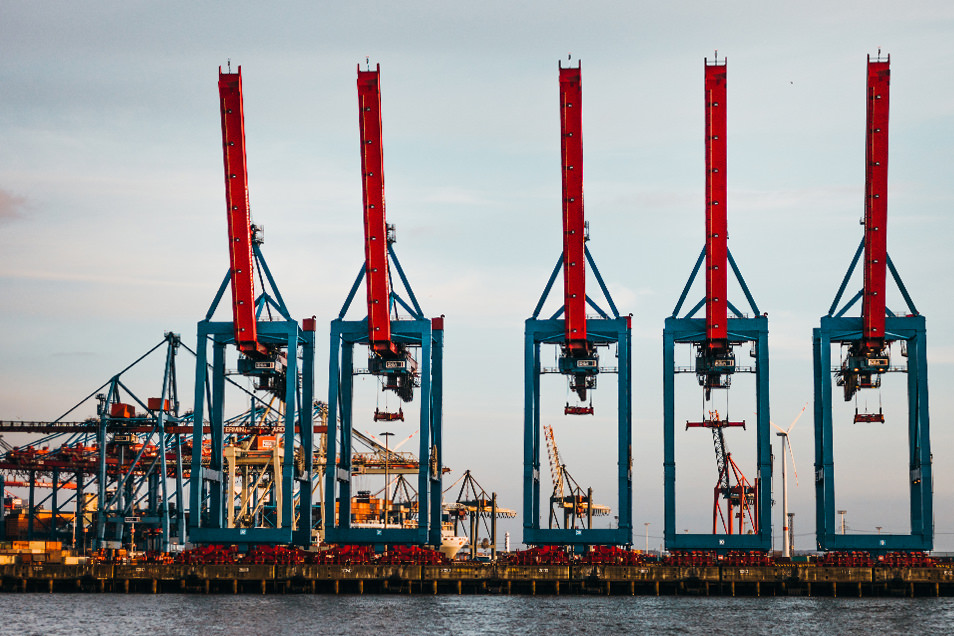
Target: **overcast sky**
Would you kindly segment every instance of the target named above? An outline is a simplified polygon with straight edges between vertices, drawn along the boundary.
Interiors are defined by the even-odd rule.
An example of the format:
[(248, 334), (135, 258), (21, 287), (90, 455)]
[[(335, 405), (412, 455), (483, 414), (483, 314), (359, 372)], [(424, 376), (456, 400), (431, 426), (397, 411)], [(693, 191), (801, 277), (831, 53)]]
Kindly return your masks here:
[[(328, 322), (336, 315), (363, 260), (355, 69), (380, 62), (388, 222), (397, 224), (399, 256), (427, 315), (446, 314), (445, 456), (454, 480), (467, 468), (509, 508), (521, 509), (523, 327), (561, 250), (557, 61), (582, 59), (585, 188), (592, 252), (622, 313), (634, 313), (635, 533), (638, 547), (647, 521), (654, 546), (662, 536), (661, 332), (703, 243), (703, 63), (715, 53), (728, 58), (728, 162), (730, 247), (762, 311), (769, 312), (772, 420), (786, 425), (812, 397), (811, 330), (827, 310), (862, 233), (866, 54), (892, 54), (888, 248), (928, 326), (938, 549), (954, 551), (954, 437), (945, 422), (954, 405), (954, 303), (951, 299), (954, 186), (949, 176), (954, 134), (954, 5), (945, 1), (731, 2), (424, 2), (384, 3), (0, 2), (0, 289), (5, 305), (0, 336), (0, 419), (54, 419), (172, 330), (194, 347), (195, 331), (228, 267), (217, 80), (218, 66), (242, 66), (252, 218), (266, 227), (265, 255), (294, 316), (319, 316), (317, 395), (327, 395)], [(890, 378), (881, 399), (889, 420), (883, 425), (853, 425), (846, 405), (836, 425), (836, 498), (856, 532), (908, 532), (903, 378)], [(615, 387), (602, 379), (594, 418), (563, 418), (566, 390), (562, 378), (546, 378), (544, 421), (554, 425), (563, 460), (580, 484), (594, 486), (598, 502), (615, 506)], [(709, 525), (716, 468), (706, 431), (678, 431), (679, 524), (699, 533)], [(810, 408), (792, 433), (801, 484), (790, 489), (797, 549), (814, 548), (813, 434)], [(750, 478), (754, 475), (754, 430), (726, 432), (730, 449)], [(696, 417), (701, 400), (693, 379), (680, 377), (680, 417)], [(733, 416), (751, 419), (745, 378), (730, 391)], [(369, 386), (355, 426), (373, 432), (374, 390)], [(181, 359), (181, 382), (190, 387), (191, 359)], [(399, 437), (417, 428), (410, 420), (393, 427)], [(861, 407), (878, 408), (875, 394), (862, 397)], [(900, 307), (900, 297), (892, 288), (887, 306)], [(519, 520), (506, 528), (519, 543)]]

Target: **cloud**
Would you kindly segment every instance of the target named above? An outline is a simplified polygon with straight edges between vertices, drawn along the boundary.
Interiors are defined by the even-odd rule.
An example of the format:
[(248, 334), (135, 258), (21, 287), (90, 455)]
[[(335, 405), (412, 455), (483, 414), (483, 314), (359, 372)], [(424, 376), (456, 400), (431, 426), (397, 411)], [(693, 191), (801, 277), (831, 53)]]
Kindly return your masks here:
[(29, 206), (27, 198), (13, 194), (1, 188), (0, 189), (0, 224), (11, 222), (22, 217), (22, 212)]

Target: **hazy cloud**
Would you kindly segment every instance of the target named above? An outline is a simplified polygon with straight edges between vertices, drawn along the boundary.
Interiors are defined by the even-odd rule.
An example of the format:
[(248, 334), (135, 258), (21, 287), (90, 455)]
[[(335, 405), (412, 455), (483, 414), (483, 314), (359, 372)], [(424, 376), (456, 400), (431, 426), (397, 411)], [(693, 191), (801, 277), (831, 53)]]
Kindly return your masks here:
[(4, 224), (10, 222), (22, 217), (22, 215), (28, 206), (28, 202), (26, 198), (22, 196), (16, 195), (4, 189), (0, 188), (0, 224)]

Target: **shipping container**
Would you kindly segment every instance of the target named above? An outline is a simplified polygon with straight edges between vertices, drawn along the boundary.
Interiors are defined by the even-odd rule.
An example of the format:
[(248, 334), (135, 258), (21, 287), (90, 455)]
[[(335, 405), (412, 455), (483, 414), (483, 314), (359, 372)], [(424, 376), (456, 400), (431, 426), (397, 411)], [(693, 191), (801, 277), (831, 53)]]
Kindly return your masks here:
[(133, 405), (126, 404), (117, 402), (110, 405), (110, 416), (116, 418), (128, 418), (135, 417), (135, 410)]
[(147, 406), (149, 410), (156, 411), (162, 410), (163, 411), (170, 411), (170, 400), (163, 400), (160, 398), (147, 398)]

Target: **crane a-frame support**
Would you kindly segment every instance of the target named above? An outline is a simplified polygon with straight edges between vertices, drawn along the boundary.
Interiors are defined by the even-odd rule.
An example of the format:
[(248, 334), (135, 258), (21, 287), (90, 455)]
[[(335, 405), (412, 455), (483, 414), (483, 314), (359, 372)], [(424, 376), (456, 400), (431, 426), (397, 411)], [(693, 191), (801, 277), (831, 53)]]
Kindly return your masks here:
[[(887, 194), (889, 58), (872, 60), (869, 55), (867, 70), (865, 233), (827, 314), (813, 332), (815, 444), (816, 532), (819, 550), (866, 550), (874, 552), (897, 550), (931, 550), (933, 546), (933, 496), (927, 374), (925, 318), (918, 312), (887, 251)], [(838, 534), (836, 524), (832, 403), (833, 375), (844, 388), (846, 401), (857, 391), (880, 386), (880, 374), (889, 372), (888, 344), (901, 341), (906, 360), (908, 415), (908, 472), (910, 534), (882, 534), (872, 535)], [(886, 308), (885, 291), (889, 271), (906, 304), (906, 312), (898, 315)], [(862, 253), (864, 257), (863, 288), (841, 306), (844, 293)], [(832, 348), (834, 344), (848, 346), (848, 355), (841, 367), (832, 367)], [(862, 303), (862, 317), (844, 316), (860, 299)]]
[[(726, 63), (705, 61), (706, 175), (706, 241), (673, 312), (666, 320), (663, 335), (664, 477), (665, 515), (664, 539), (667, 550), (770, 550), (772, 545), (771, 524), (771, 490), (764, 485), (771, 483), (771, 452), (770, 443), (768, 322), (767, 315), (761, 315), (727, 245), (726, 168)], [(677, 529), (676, 504), (676, 474), (675, 377), (677, 373), (694, 373), (707, 396), (712, 389), (728, 389), (730, 376), (738, 371), (732, 349), (748, 342), (753, 343), (756, 381), (756, 483), (761, 485), (756, 494), (757, 530), (752, 534), (727, 534), (679, 533)], [(706, 296), (681, 317), (680, 313), (697, 274), (704, 263), (705, 267)], [(733, 272), (749, 305), (751, 317), (743, 315), (727, 298), (729, 268)], [(675, 362), (676, 344), (688, 344), (696, 350), (696, 368), (677, 369)], [(704, 318), (693, 317), (704, 307), (707, 312)]]
[[(581, 68), (560, 68), (561, 125), (562, 139), (564, 249), (532, 314), (525, 324), (525, 374), (523, 541), (529, 545), (563, 544), (578, 545), (628, 545), (632, 543), (632, 438), (631, 405), (631, 317), (620, 315), (585, 243), (582, 196)], [(616, 343), (618, 366), (617, 445), (618, 523), (615, 529), (553, 529), (541, 527), (541, 452), (545, 442), (541, 424), (540, 377), (546, 372), (541, 363), (541, 344), (561, 347), (559, 368), (551, 371), (576, 378), (577, 387), (586, 387), (586, 379), (610, 371), (600, 366), (595, 347)], [(550, 319), (540, 319), (539, 315), (562, 267), (564, 271), (564, 304)], [(587, 262), (610, 309), (605, 310), (586, 294), (584, 286)], [(585, 306), (595, 309), (600, 317), (586, 318)]]
[[(358, 71), (359, 114), (365, 234), (365, 260), (338, 316), (331, 324), (330, 345), (327, 456), (324, 521), (325, 541), (333, 543), (391, 545), (441, 545), (442, 484), (442, 434), (443, 316), (431, 319), (425, 317), (398, 260), (389, 237), (384, 208), (384, 183), (379, 79), (380, 66), (373, 71)], [(352, 475), (353, 376), (361, 371), (384, 376), (386, 389), (394, 390), (405, 402), (411, 399), (410, 390), (419, 377), (420, 433), (418, 488), (418, 528), (355, 528), (351, 523)], [(362, 280), (366, 281), (368, 314), (363, 320), (345, 320)], [(366, 345), (369, 350), (367, 370), (355, 365), (354, 345)], [(390, 267), (393, 263), (408, 299), (404, 299), (391, 284)], [(393, 319), (390, 312), (398, 305), (411, 316), (407, 319)], [(418, 361), (411, 357), (410, 350), (420, 351)]]
[[(253, 544), (258, 543), (311, 544), (313, 445), (312, 406), (314, 399), (315, 318), (305, 320), (303, 329), (290, 315), (260, 249), (260, 241), (254, 241), (248, 211), (241, 73), (220, 73), (220, 90), (231, 265), (204, 319), (198, 323), (197, 336), (192, 467), (190, 474), (189, 542), (197, 543)], [(231, 345), (240, 351), (239, 368), (242, 373), (259, 379), (260, 387), (277, 396), (284, 404), (283, 454), (280, 475), (274, 475), (275, 501), (282, 501), (273, 526), (240, 527), (228, 521), (227, 507), (234, 506), (234, 484), (228, 483), (225, 456), (226, 349)], [(230, 282), (233, 296), (233, 321), (217, 322), (211, 320)], [(257, 298), (251, 299), (253, 274), (256, 265), (268, 284)], [(296, 449), (300, 447), (304, 462), (300, 472), (296, 472)], [(209, 466), (201, 465), (206, 442), (210, 451)], [(274, 320), (261, 320), (263, 312), (279, 314)], [(209, 435), (204, 434), (205, 417), (208, 421)], [(250, 252), (246, 259), (245, 237)]]

